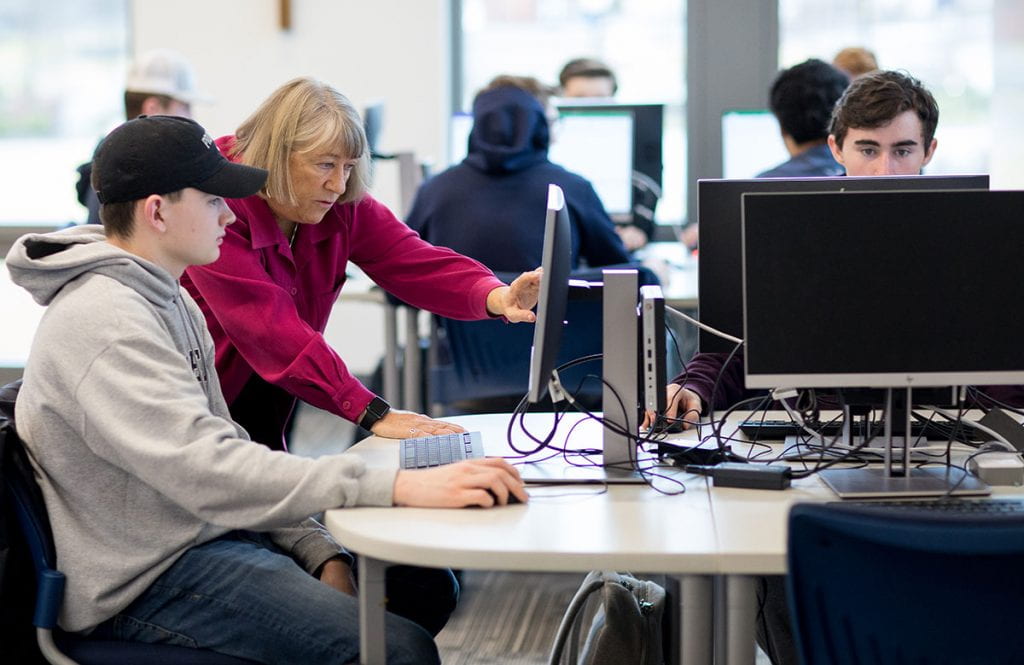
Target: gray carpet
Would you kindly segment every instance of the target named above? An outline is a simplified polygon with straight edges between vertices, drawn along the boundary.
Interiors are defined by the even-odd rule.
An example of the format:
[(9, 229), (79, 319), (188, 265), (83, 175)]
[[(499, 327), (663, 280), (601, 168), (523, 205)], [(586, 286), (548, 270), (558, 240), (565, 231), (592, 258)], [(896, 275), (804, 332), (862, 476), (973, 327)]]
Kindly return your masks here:
[(463, 592), (459, 609), (436, 639), (445, 665), (542, 665), (546, 663), (562, 614), (583, 578), (581, 574), (518, 573), (480, 571), (464, 571), (463, 576)]

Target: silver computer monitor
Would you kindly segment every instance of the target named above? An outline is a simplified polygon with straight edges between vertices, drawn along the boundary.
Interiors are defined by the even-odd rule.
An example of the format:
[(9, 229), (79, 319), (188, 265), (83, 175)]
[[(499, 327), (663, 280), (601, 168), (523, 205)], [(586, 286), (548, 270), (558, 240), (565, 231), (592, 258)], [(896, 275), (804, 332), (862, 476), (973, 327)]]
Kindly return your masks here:
[(586, 109), (565, 109), (560, 112), (559, 122), (554, 129), (552, 142), (549, 149), (549, 159), (570, 171), (582, 176), (591, 182), (609, 215), (614, 216), (629, 215), (632, 209), (632, 188), (634, 117), (630, 110), (622, 108)]
[(723, 177), (729, 179), (741, 179), (754, 178), (759, 174), (790, 159), (789, 155), (782, 138), (778, 121), (769, 110), (730, 110), (722, 113), (722, 155)]
[(528, 399), (531, 403), (539, 403), (548, 392), (548, 386), (555, 368), (566, 314), (571, 266), (571, 237), (570, 224), (564, 195), (560, 187), (552, 184), (548, 188), (548, 198), (546, 211), (542, 260), (542, 273), (531, 357)]

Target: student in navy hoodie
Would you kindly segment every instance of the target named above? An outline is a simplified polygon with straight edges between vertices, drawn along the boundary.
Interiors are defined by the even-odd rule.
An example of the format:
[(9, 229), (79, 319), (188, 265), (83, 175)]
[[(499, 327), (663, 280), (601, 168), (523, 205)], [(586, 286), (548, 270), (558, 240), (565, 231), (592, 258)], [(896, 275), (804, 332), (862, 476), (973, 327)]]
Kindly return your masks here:
[(494, 79), (473, 101), (474, 125), (469, 138), (468, 157), (421, 186), (406, 223), (431, 244), (448, 247), (477, 260), (495, 272), (520, 272), (538, 267), (541, 263), (548, 184), (557, 184), (565, 193), (572, 230), (572, 268), (579, 268), (581, 259), (591, 268), (630, 261), (627, 252), (591, 183), (548, 160), (551, 132), (548, 99), (552, 92), (534, 78), (502, 75)]

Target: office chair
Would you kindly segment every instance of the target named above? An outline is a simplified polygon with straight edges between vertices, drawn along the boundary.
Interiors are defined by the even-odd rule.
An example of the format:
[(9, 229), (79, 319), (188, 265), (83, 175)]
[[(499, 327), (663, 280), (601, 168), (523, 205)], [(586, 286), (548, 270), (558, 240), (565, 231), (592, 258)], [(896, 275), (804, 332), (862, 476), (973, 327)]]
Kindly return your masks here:
[(931, 665), (975, 663), (1018, 663), (1024, 650), (1024, 631), (1020, 630), (1021, 603), (1024, 598), (1024, 577), (1020, 573), (1020, 563), (1024, 558), (1024, 517), (1020, 514), (943, 515), (940, 511), (915, 511), (797, 503), (790, 512), (788, 544), (788, 591), (795, 635), (802, 662), (817, 665), (837, 665), (873, 663), (927, 663)]
[(15, 515), (24, 542), (11, 544), (26, 547), (35, 572), (35, 611), (31, 622), (35, 625), (38, 648), (46, 660), (53, 665), (108, 665), (145, 663), (152, 665), (252, 665), (250, 661), (207, 650), (168, 645), (92, 639), (60, 631), (56, 624), (64, 593), (65, 577), (56, 567), (56, 556), (53, 538), (42, 495), (27, 455), (14, 427), (14, 403), (21, 380), (0, 388), (0, 438), (3, 455), (2, 459), (5, 513)]

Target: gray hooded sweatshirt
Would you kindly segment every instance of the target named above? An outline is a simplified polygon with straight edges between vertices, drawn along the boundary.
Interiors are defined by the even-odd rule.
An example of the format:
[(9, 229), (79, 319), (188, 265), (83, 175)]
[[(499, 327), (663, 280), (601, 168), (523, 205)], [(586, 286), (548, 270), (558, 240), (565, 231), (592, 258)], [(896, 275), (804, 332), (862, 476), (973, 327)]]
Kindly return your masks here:
[(68, 631), (86, 631), (118, 613), (145, 591), (184, 551), (233, 530), (271, 531), (274, 541), (311, 572), (340, 549), (308, 516), (338, 506), (391, 505), (395, 469), (367, 469), (359, 457), (343, 454), (310, 459), (271, 450), (249, 440), (245, 432), (231, 420), (214, 370), (214, 348), (201, 311), (171, 275), (157, 265), (107, 243), (99, 226), (82, 226), (55, 233), (23, 236), (5, 259), (13, 280), (47, 308), (34, 339), (16, 406), (16, 424), (34, 465), (53, 528), (59, 569), (68, 576), (59, 624)]

